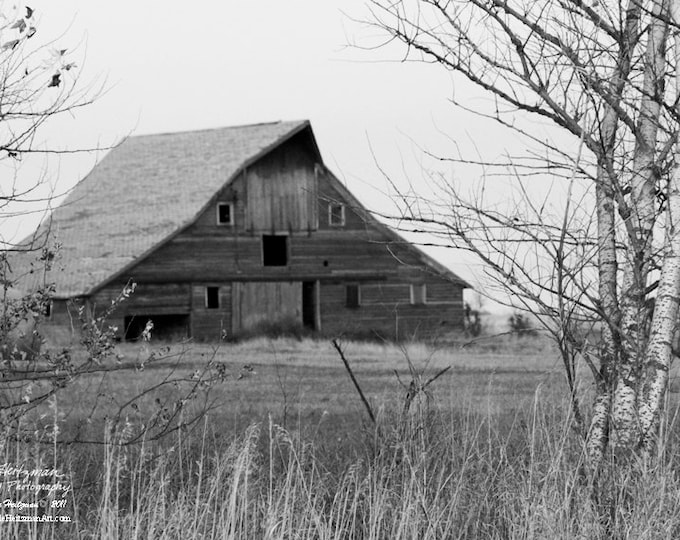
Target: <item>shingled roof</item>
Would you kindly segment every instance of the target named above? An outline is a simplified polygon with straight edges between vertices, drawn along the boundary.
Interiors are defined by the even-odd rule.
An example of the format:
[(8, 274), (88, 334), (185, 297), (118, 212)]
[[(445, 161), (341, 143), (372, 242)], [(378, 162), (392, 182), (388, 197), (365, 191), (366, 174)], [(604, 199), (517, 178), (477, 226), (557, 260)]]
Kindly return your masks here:
[[(56, 298), (66, 298), (88, 294), (91, 290), (151, 250), (167, 238), (195, 220), (214, 195), (243, 169), (273, 148), (309, 126), (308, 120), (250, 125), (197, 131), (130, 137), (109, 152), (85, 178), (75, 186), (69, 195), (37, 232), (39, 238), (50, 228), (51, 237), (61, 244), (58, 263), (50, 276), (56, 286)], [(25, 255), (15, 259), (14, 269), (15, 275), (28, 273), (30, 263)], [(26, 278), (22, 285), (28, 289), (36, 285)]]
[[(67, 298), (88, 295), (104, 282), (118, 274), (194, 221), (204, 210), (216, 194), (245, 168), (302, 130), (312, 128), (307, 120), (249, 125), (206, 130), (130, 137), (109, 152), (83, 180), (76, 185), (65, 200), (40, 227), (37, 232), (22, 243), (26, 245), (49, 234), (52, 241), (60, 243), (59, 258), (48, 279), (56, 285), (55, 298)], [(31, 271), (35, 253), (24, 253), (11, 258), (14, 275), (19, 277), (22, 289), (34, 289), (42, 279), (42, 273)], [(377, 221), (376, 225), (397, 244), (407, 244), (416, 253), (423, 264), (465, 287), (470, 287), (465, 281), (399, 236), (395, 231)], [(335, 180), (344, 197), (359, 211), (364, 208), (339, 181)]]

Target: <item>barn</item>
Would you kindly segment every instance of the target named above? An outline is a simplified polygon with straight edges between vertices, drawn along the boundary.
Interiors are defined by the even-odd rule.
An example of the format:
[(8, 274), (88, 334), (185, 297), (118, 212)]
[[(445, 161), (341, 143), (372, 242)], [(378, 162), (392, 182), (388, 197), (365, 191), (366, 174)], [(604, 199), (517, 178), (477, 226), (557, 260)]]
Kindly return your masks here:
[[(75, 307), (79, 306), (91, 317), (109, 310), (108, 323), (117, 327), (121, 338), (135, 339), (151, 319), (156, 337), (209, 340), (253, 334), (273, 327), (305, 329), (326, 335), (371, 335), (397, 339), (424, 337), (462, 327), (464, 281), (373, 217), (324, 164), (309, 121), (268, 123), (189, 132), (132, 136), (108, 153), (76, 187), (31, 238), (41, 238), (48, 232), (61, 247), (48, 279), (56, 284), (47, 323), (57, 325), (73, 324)], [(29, 272), (30, 262), (25, 254), (13, 262), (19, 273), (39, 280), (39, 272)], [(131, 283), (135, 284), (134, 293), (111, 309), (112, 304)]]

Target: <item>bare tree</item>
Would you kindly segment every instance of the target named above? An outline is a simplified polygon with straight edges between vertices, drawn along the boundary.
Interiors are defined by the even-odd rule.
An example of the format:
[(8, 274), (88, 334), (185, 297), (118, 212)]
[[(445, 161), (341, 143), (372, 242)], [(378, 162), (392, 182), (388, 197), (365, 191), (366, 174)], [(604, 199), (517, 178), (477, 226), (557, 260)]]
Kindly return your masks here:
[[(66, 49), (56, 42), (45, 42), (39, 30), (39, 15), (30, 6), (0, 2), (0, 171), (0, 224), (6, 226), (15, 217), (31, 211), (26, 205), (39, 204), (47, 206), (53, 194), (47, 188), (44, 170), (31, 170), (29, 174), (23, 174), (21, 170), (52, 153), (64, 153), (73, 151), (57, 144), (47, 144), (42, 135), (45, 127), (55, 120), (93, 102), (100, 91), (90, 85), (80, 85), (78, 79), (78, 67)], [(44, 275), (50, 266), (55, 253), (47, 244), (47, 238), (30, 238), (21, 243), (0, 236), (0, 279), (2, 283), (0, 333), (3, 356), (33, 353), (38, 345), (35, 329), (35, 322), (47, 307), (51, 289)], [(35, 270), (43, 275), (41, 287), (25, 296), (12, 289), (19, 276), (13, 275), (8, 256), (12, 251), (29, 251), (35, 254)]]
[[(667, 384), (680, 297), (680, 196), (677, 166), (678, 84), (672, 84), (679, 54), (669, 46), (678, 29), (678, 0), (634, 0), (585, 2), (581, 0), (371, 0), (371, 23), (406, 47), (405, 58), (435, 64), (466, 79), (490, 99), (491, 105), (472, 110), (465, 102), (457, 105), (512, 130), (527, 143), (528, 152), (502, 161), (471, 160), (462, 155), (434, 156), (460, 163), (475, 161), (487, 170), (516, 175), (519, 197), (508, 209), (487, 204), (483, 189), (474, 197), (463, 196), (460, 189), (445, 178), (439, 178), (440, 201), (414, 205), (404, 193), (405, 210), (401, 222), (405, 229), (441, 235), (443, 243), (470, 250), (484, 261), (499, 283), (538, 315), (561, 349), (577, 419), (581, 426), (592, 465), (600, 462), (608, 448), (620, 455), (651, 451), (655, 447)], [(590, 365), (597, 388), (589, 420), (585, 420), (579, 406), (575, 368), (577, 356)], [(545, 201), (536, 200), (531, 183), (555, 181), (566, 197), (560, 212), (551, 213)], [(600, 327), (602, 336), (595, 344), (582, 329), (588, 324)], [(550, 125), (554, 137), (547, 140), (536, 130), (537, 123)]]
[[(84, 379), (93, 386), (87, 397), (93, 398), (75, 431), (68, 436), (54, 432), (54, 442), (96, 442), (105, 436), (101, 433), (92, 433), (93, 420), (107, 419), (114, 431), (124, 424), (127, 444), (144, 439), (161, 437), (178, 429), (188, 427), (214, 406), (208, 391), (227, 377), (226, 368), (212, 358), (200, 369), (190, 374), (180, 365), (186, 351), (178, 353), (149, 349), (132, 363), (121, 361), (115, 347), (115, 330), (108, 325), (105, 314), (94, 318), (81, 311), (76, 323), (80, 328), (80, 346), (44, 350), (40, 328), (54, 292), (49, 272), (59, 251), (51, 238), (34, 236), (20, 242), (0, 238), (0, 401), (0, 442), (9, 434), (22, 440), (25, 436), (39, 434), (39, 419), (45, 407), (56, 397), (68, 393), (76, 381)], [(33, 155), (43, 159), (49, 154), (90, 152), (101, 148), (70, 149), (58, 141), (44, 141), (44, 128), (53, 121), (90, 104), (101, 94), (101, 87), (79, 81), (79, 68), (61, 44), (41, 41), (37, 13), (30, 7), (0, 1), (0, 222), (27, 211), (22, 204), (38, 203), (48, 206), (54, 194), (43, 188), (45, 175), (23, 175), (21, 169)], [(124, 369), (142, 370), (151, 368), (155, 364), (164, 365), (164, 371), (152, 384), (122, 402), (110, 395), (104, 396), (100, 390), (111, 373)], [(39, 285), (25, 288), (16, 285), (25, 277), (11, 267), (13, 252), (29, 252), (22, 255), (36, 259), (26, 272), (41, 278), (29, 280)], [(111, 309), (127, 298), (135, 287), (125, 287)], [(129, 417), (144, 418), (132, 426), (126, 425)]]
[[(45, 173), (32, 171), (30, 175), (20, 173), (28, 160), (41, 169), (35, 159), (44, 159), (49, 154), (62, 154), (89, 151), (93, 149), (68, 149), (66, 145), (44, 140), (44, 128), (65, 116), (74, 114), (76, 110), (89, 105), (101, 94), (102, 87), (94, 82), (83, 84), (79, 77), (80, 66), (73, 59), (74, 51), (64, 48), (60, 41), (45, 41), (40, 32), (39, 15), (30, 6), (0, 2), (0, 162), (3, 172), (0, 188), (0, 219), (4, 222), (14, 216), (27, 212), (27, 204), (40, 203), (45, 206), (52, 194), (45, 186)], [(2, 249), (18, 249), (17, 245), (2, 238)]]

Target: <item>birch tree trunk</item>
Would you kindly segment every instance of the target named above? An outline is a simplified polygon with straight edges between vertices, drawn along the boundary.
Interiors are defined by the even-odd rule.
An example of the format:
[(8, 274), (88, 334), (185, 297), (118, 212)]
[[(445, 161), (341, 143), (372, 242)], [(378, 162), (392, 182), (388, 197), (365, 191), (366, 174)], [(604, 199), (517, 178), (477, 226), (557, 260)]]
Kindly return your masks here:
[(657, 138), (661, 105), (664, 98), (666, 46), (668, 31), (667, 17), (668, 11), (668, 0), (658, 0), (653, 3), (651, 23), (647, 32), (648, 36), (644, 59), (644, 77), (630, 185), (630, 203), (633, 234), (628, 239), (629, 247), (623, 269), (623, 281), (621, 289), (621, 353), (617, 364), (612, 405), (612, 441), (616, 450), (628, 450), (634, 447), (640, 439), (637, 405), (638, 379), (643, 365), (648, 341), (647, 333), (649, 318), (645, 300), (650, 263), (652, 258), (652, 237), (656, 214), (656, 175), (655, 171)]
[[(596, 394), (587, 442), (587, 450), (590, 462), (594, 465), (600, 462), (609, 441), (611, 401), (610, 385), (613, 366), (616, 362), (618, 347), (618, 324), (617, 273), (618, 267), (616, 255), (615, 222), (614, 201), (610, 183), (604, 170), (600, 168), (598, 172), (598, 183), (596, 187), (596, 195), (598, 230), (598, 254), (599, 292), (602, 311), (608, 315), (608, 319), (603, 326), (603, 343), (600, 353), (600, 367), (596, 387)], [(611, 129), (615, 129), (615, 117), (612, 116)]]
[[(596, 198), (598, 247), (598, 290), (603, 318), (602, 346), (600, 352), (600, 366), (596, 381), (596, 393), (587, 441), (587, 451), (591, 464), (595, 466), (599, 463), (609, 443), (611, 428), (613, 398), (612, 387), (616, 380), (620, 358), (620, 327), (621, 317), (618, 287), (618, 265), (616, 243), (616, 207), (614, 193), (617, 180), (609, 175), (608, 168), (614, 161), (614, 152), (619, 119), (616, 111), (612, 104), (606, 103), (601, 125), (602, 149), (598, 161), (595, 192)], [(637, 0), (631, 0), (627, 5), (623, 38), (620, 49), (616, 76), (612, 85), (612, 93), (620, 100), (631, 69), (631, 60), (639, 32), (640, 6)]]
[[(680, 300), (680, 169), (677, 162), (680, 157), (680, 143), (675, 142), (676, 161), (667, 188), (666, 235), (660, 281), (654, 309), (642, 383), (638, 396), (638, 404), (641, 439), (641, 444), (647, 453), (651, 452), (655, 444), (667, 386), (673, 336), (678, 322), (678, 307)], [(676, 95), (680, 92), (680, 71), (677, 64), (680, 59), (680, 37), (675, 29), (675, 48), (674, 46)], [(680, 22), (680, 0), (672, 0), (670, 6), (671, 19), (676, 26)]]

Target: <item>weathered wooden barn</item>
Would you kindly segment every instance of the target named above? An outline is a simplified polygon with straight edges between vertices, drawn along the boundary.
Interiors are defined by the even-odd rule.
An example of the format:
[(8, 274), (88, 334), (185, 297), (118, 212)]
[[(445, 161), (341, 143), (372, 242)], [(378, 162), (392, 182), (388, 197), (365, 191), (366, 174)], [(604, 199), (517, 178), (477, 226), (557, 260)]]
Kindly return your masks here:
[(74, 304), (82, 304), (89, 315), (106, 311), (128, 283), (136, 283), (136, 291), (113, 310), (108, 321), (119, 328), (120, 337), (135, 338), (152, 319), (156, 336), (207, 340), (258, 332), (268, 327), (306, 328), (329, 335), (344, 334), (379, 335), (392, 338), (423, 337), (462, 326), (464, 281), (371, 216), (323, 163), (310, 123), (281, 122), (188, 132), (130, 137), (108, 154), (73, 190), (43, 226), (62, 247), (49, 279), (57, 284), (48, 321), (53, 324), (71, 324)]

